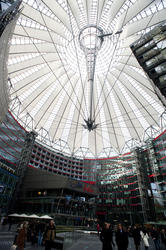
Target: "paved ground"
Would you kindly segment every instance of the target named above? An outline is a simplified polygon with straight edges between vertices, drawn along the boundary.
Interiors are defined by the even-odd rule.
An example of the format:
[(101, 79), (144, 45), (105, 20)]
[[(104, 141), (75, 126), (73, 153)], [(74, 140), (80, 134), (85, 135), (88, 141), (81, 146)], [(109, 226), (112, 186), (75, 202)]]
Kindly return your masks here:
[[(71, 250), (100, 250), (102, 249), (102, 245), (98, 237), (99, 236), (93, 235), (85, 235), (84, 233), (84, 236), (70, 248), (68, 249)], [(135, 250), (134, 243), (132, 238), (129, 238), (129, 245), (128, 250)], [(155, 248), (152, 241), (150, 239), (150, 245), (149, 250), (155, 250)], [(141, 250), (143, 250), (145, 249), (142, 243), (141, 245)], [(166, 250), (166, 249), (163, 245), (161, 248), (161, 250)], [(116, 246), (112, 249), (117, 250), (117, 248)]]
[[(102, 249), (102, 245), (100, 241), (98, 236), (96, 234), (82, 233), (81, 232), (81, 237), (77, 241), (73, 243), (71, 247), (70, 247), (72, 240), (73, 239), (69, 238), (67, 244), (66, 242), (65, 249), (63, 250), (100, 250)], [(12, 245), (15, 233), (14, 231), (10, 231), (10, 232), (7, 231), (8, 227), (4, 226), (0, 226), (0, 250), (10, 250), (10, 246)], [(28, 244), (27, 242), (25, 250), (44, 250), (44, 247), (31, 246), (29, 242)], [(128, 250), (135, 250), (135, 249), (132, 238), (129, 238), (129, 245)], [(155, 248), (152, 241), (150, 239), (150, 245), (149, 250), (155, 250)], [(161, 248), (161, 250), (165, 250), (166, 249), (163, 245)], [(144, 248), (142, 244), (141, 246), (141, 250), (144, 250)], [(114, 250), (117, 250), (117, 247), (114, 247)]]

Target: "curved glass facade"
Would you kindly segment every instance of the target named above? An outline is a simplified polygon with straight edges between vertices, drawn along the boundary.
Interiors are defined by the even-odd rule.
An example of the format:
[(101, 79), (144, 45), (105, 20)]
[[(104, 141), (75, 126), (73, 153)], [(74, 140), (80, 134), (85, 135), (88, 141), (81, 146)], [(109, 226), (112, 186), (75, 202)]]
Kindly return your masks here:
[[(30, 162), (31, 166), (53, 173), (89, 183), (97, 185), (98, 191), (97, 198), (95, 198), (96, 210), (96, 215), (100, 217), (102, 215), (115, 220), (125, 220), (132, 223), (140, 221), (150, 221), (156, 219), (164, 219), (166, 210), (166, 179), (165, 175), (166, 167), (164, 163), (166, 153), (165, 142), (166, 130), (160, 135), (153, 140), (147, 141), (145, 148), (137, 147), (130, 152), (123, 155), (100, 159), (83, 159), (85, 160), (74, 159), (50, 150), (50, 149), (43, 147), (39, 144), (35, 144)], [(156, 204), (156, 195), (154, 189), (157, 186), (159, 196), (162, 201), (160, 210)]]
[(22, 148), (24, 144), (26, 132), (25, 131), (18, 123), (14, 118), (10, 112), (8, 112), (5, 119), (0, 126), (0, 161), (11, 167), (15, 170), (18, 163), (20, 159), (21, 153)]
[[(35, 211), (41, 213), (44, 211), (56, 216), (62, 213), (65, 217), (74, 214), (78, 201), (76, 197), (86, 197), (86, 204), (92, 208), (89, 217), (94, 220), (97, 217), (105, 217), (116, 221), (122, 219), (129, 222), (145, 221), (155, 219), (160, 220), (164, 219), (166, 207), (166, 165), (165, 167), (166, 151), (165, 143), (166, 139), (166, 131), (163, 131), (160, 135), (154, 139), (148, 140), (144, 148), (139, 147), (135, 148), (130, 152), (123, 155), (115, 156), (110, 158), (92, 159), (82, 159), (72, 158), (43, 146), (36, 141), (33, 147), (28, 166), (36, 170), (36, 174), (31, 174), (30, 178), (25, 171), (26, 185), (24, 192), (24, 198), (21, 198), (20, 209), (25, 209), (27, 202), (31, 202), (32, 206)], [(17, 176), (15, 175), (23, 149), (25, 144), (26, 132), (14, 118), (10, 112), (0, 127), (0, 146), (1, 176), (1, 185), (6, 187), (9, 192), (8, 202), (11, 190), (7, 188), (12, 179), (12, 185), (16, 185)], [(55, 184), (53, 187), (38, 188), (39, 193), (47, 192), (46, 196), (37, 195), (35, 185), (28, 194), (28, 191), (33, 177), (40, 175), (38, 182), (47, 179), (46, 173), (52, 176), (56, 184), (56, 178), (66, 178), (61, 180), (63, 186), (58, 188)], [(48, 198), (43, 208), (40, 201), (38, 205), (35, 200), (41, 200)], [(74, 203), (66, 203), (68, 194), (72, 200), (75, 196)], [(51, 201), (57, 194), (64, 199), (59, 198), (54, 201), (54, 208)], [(87, 208), (84, 210), (80, 210), (80, 214), (75, 215), (75, 218), (84, 214)], [(5, 193), (1, 194), (1, 200), (2, 202)], [(62, 208), (65, 200), (66, 210)], [(85, 222), (88, 217), (84, 218), (81, 223)], [(8, 178), (5, 176), (8, 170)], [(82, 187), (79, 192), (78, 187)], [(37, 186), (37, 178), (35, 182)], [(74, 187), (72, 183), (76, 183)], [(93, 190), (95, 186), (95, 193)], [(72, 192), (71, 188), (74, 188)]]
[(8, 211), (12, 196), (19, 178), (18, 178), (17, 174), (17, 170), (18, 166), (21, 156), (22, 149), (24, 144), (25, 136), (25, 131), (18, 123), (14, 118), (10, 112), (8, 112), (5, 118), (1, 124), (0, 125), (0, 184), (1, 188), (0, 195), (0, 207), (2, 214), (6, 214)]

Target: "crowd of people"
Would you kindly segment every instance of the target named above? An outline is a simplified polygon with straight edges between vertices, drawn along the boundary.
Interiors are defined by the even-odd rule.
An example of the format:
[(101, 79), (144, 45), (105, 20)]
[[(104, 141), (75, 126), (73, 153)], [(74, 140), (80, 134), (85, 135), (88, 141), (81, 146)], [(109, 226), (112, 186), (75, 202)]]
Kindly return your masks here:
[(164, 227), (160, 229), (154, 226), (150, 229), (136, 225), (128, 227), (123, 226), (122, 224), (118, 224), (115, 229), (114, 229), (110, 223), (106, 222), (101, 226), (97, 223), (97, 231), (99, 236), (102, 243), (102, 250), (112, 250), (115, 245), (117, 245), (118, 250), (127, 250), (129, 246), (129, 237), (132, 237), (134, 242), (135, 248), (136, 250), (140, 250), (141, 248), (141, 242), (146, 250), (150, 249), (149, 248), (149, 239), (151, 236), (153, 244), (156, 250), (161, 250), (160, 242), (161, 243), (166, 247), (166, 231)]
[(12, 246), (11, 249), (24, 250), (26, 243), (26, 242), (30, 242), (32, 246), (42, 246), (42, 244), (45, 248), (45, 250), (50, 250), (55, 247), (54, 246), (53, 244), (55, 244), (54, 242), (56, 235), (56, 229), (55, 225), (54, 220), (50, 220), (47, 226), (47, 223), (38, 221), (34, 222), (28, 222), (26, 221), (18, 225), (14, 241)]
[[(149, 249), (150, 236), (156, 250), (161, 250), (160, 242), (166, 247), (166, 228), (158, 228), (154, 226), (152, 228), (148, 228), (141, 226), (137, 225), (126, 227), (122, 224), (118, 224), (114, 226), (107, 222), (101, 224), (97, 223), (97, 232), (100, 239), (102, 243), (102, 250), (112, 250), (116, 245), (118, 250), (127, 250), (129, 247), (129, 237), (132, 237), (136, 250), (140, 250), (142, 245), (145, 250)], [(56, 249), (55, 243), (56, 233), (56, 229), (54, 220), (50, 220), (49, 223), (42, 221), (32, 221), (28, 222), (26, 221), (18, 225), (17, 230), (14, 241), (13, 246), (17, 246), (17, 250), (22, 250), (25, 248), (27, 240), (33, 246), (43, 246), (47, 250)], [(9, 228), (10, 230), (10, 223)]]

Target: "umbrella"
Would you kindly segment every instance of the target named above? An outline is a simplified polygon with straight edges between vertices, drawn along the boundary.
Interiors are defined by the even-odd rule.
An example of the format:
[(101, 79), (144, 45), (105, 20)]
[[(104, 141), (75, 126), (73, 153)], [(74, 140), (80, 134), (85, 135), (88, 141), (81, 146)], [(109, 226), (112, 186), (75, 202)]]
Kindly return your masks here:
[(20, 215), (16, 213), (12, 213), (14, 214), (7, 215), (10, 216), (15, 217), (19, 217)]
[(21, 214), (21, 215), (18, 216), (20, 217), (29, 217), (29, 216), (25, 214)]
[(34, 214), (31, 215), (27, 217), (32, 218), (34, 218), (39, 219), (40, 217)]
[(39, 218), (44, 219), (53, 219), (53, 218), (47, 215), (43, 215), (45, 216), (42, 216)]

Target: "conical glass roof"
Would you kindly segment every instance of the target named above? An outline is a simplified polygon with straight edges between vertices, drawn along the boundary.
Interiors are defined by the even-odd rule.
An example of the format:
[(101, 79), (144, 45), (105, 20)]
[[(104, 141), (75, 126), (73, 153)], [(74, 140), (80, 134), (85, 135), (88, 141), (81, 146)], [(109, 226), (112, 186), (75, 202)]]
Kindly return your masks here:
[(20, 122), (29, 129), (35, 129), (39, 134), (38, 138), (54, 148), (73, 155), (87, 157), (98, 157), (121, 153), (124, 148), (125, 143), (131, 140), (142, 142), (144, 131), (151, 125), (159, 129), (159, 118), (164, 109), (145, 74), (132, 53), (130, 45), (155, 26), (164, 20), (166, 15), (166, 1), (137, 0), (25, 0), (22, 3), (22, 10), (11, 40), (8, 64), (8, 70), (11, 86), (11, 109)]

